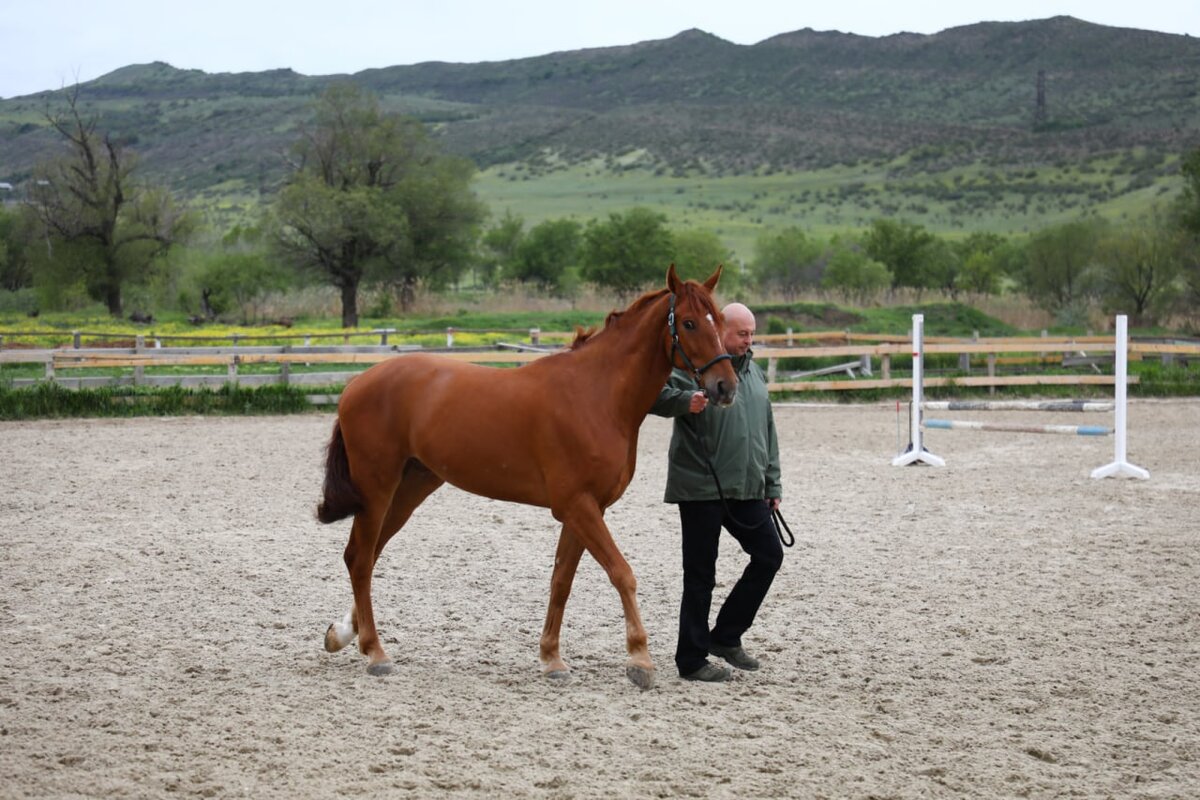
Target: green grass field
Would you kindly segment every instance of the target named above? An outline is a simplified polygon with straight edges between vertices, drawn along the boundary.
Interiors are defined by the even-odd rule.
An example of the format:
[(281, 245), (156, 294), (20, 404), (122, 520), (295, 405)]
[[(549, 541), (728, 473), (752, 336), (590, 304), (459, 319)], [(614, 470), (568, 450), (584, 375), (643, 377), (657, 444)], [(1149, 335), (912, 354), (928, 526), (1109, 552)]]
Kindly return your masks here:
[(599, 161), (570, 165), (549, 162), (537, 168), (508, 165), (479, 172), (474, 189), (497, 217), (510, 210), (531, 226), (546, 219), (570, 217), (584, 222), (636, 206), (647, 206), (666, 215), (673, 228), (703, 228), (716, 232), (739, 260), (751, 260), (755, 240), (763, 233), (795, 225), (818, 237), (860, 230), (879, 217), (908, 219), (942, 235), (959, 236), (978, 231), (1021, 235), (1092, 212), (1117, 219), (1134, 216), (1174, 197), (1181, 187), (1178, 177), (1132, 177), (1115, 172), (1119, 160), (1114, 156), (1079, 165), (1048, 165), (1036, 169), (1002, 170), (975, 163), (936, 173), (919, 172), (905, 159), (889, 162), (839, 166), (810, 172), (719, 176), (672, 177), (638, 165), (637, 153), (630, 153), (625, 164)]

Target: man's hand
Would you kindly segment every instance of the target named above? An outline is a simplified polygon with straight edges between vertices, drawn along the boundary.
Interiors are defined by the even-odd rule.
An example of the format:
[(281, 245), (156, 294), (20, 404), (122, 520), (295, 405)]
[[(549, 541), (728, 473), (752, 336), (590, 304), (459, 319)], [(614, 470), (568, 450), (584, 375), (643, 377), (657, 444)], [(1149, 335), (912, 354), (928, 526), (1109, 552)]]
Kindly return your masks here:
[(781, 498), (770, 498), (767, 502), (772, 512), (777, 511), (781, 503)]
[(688, 408), (689, 412), (694, 414), (702, 412), (708, 404), (708, 400), (703, 391), (697, 391), (691, 397)]

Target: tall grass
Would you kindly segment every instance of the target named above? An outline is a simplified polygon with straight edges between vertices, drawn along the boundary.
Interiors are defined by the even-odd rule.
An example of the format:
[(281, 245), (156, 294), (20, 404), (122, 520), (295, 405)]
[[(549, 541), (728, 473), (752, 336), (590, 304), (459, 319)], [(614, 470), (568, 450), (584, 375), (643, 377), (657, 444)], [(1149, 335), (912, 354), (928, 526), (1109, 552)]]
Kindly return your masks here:
[(312, 389), (288, 386), (273, 386), (250, 388), (227, 384), (216, 390), (183, 388), (112, 387), (72, 390), (51, 382), (43, 382), (25, 390), (0, 386), (0, 420), (14, 420), (35, 418), (169, 416), (196, 414), (240, 415), (297, 413), (315, 409), (306, 399)]

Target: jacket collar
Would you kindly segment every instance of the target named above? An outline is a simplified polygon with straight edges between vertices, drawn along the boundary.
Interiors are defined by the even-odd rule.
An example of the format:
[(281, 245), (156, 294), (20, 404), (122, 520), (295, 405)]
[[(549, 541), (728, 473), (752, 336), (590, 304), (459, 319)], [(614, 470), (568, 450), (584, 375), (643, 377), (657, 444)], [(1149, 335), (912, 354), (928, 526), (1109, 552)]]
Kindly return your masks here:
[(751, 347), (746, 353), (740, 356), (735, 356), (731, 357), (731, 362), (736, 372), (739, 373), (743, 372), (747, 366), (749, 362), (753, 360), (753, 351)]

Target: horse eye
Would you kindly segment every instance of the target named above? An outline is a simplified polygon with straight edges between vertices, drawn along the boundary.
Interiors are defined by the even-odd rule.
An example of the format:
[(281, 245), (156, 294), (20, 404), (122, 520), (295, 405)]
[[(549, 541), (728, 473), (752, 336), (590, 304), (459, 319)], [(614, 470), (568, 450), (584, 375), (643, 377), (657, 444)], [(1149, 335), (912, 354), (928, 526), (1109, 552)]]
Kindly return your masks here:
[(690, 330), (694, 330), (696, 326), (694, 320), (685, 320), (683, 324), (685, 329)]

